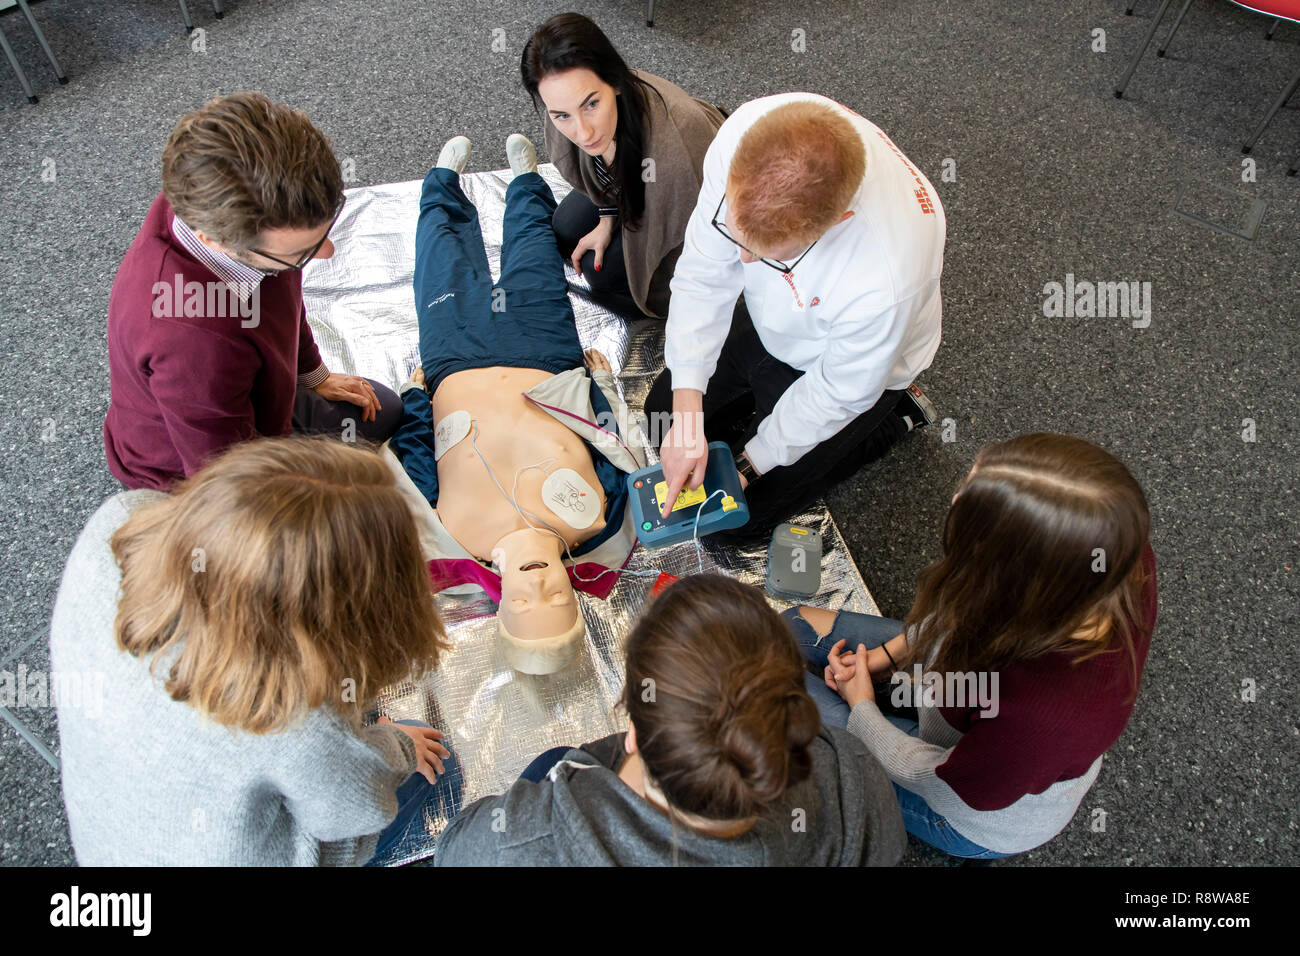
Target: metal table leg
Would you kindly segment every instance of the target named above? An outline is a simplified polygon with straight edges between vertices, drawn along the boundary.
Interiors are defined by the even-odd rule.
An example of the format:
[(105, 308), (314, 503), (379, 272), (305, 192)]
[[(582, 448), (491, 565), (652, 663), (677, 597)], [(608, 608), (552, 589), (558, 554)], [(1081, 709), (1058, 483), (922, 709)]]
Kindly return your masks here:
[(1300, 71), (1299, 69), (1282, 94), (1272, 107), (1249, 140), (1244, 145), (1242, 149), (1243, 154), (1249, 154), (1251, 150), (1264, 131), (1266, 127), (1275, 115), (1285, 104), (1300, 86)]
[(27, 0), (17, 0), (18, 5), (23, 14), (37, 38), (46, 55), (54, 69), (57, 80), (62, 85), (66, 85), (68, 81), (64, 72), (53, 52), (43, 32), (30, 11)]
[(1117, 98), (1122, 98), (1124, 91), (1137, 67), (1140, 60), (1151, 41), (1172, 0), (1163, 0), (1157, 12), (1141, 45), (1130, 63), (1114, 93)]
[(1186, 0), (1176, 17), (1173, 26), (1168, 35), (1157, 50), (1157, 57), (1163, 58), (1169, 44), (1172, 40), (1191, 4), (1192, 0)]
[(20, 83), (30, 103), (37, 103), (38, 101), (30, 82), (22, 68), (9, 44), (2, 28), (0, 28), (0, 47), (3, 51)]

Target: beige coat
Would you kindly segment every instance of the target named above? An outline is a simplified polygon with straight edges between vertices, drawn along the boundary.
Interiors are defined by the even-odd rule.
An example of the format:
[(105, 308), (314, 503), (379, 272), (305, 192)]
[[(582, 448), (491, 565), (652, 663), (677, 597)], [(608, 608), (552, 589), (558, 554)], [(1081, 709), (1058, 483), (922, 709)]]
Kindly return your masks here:
[[(636, 69), (634, 73), (660, 93), (664, 100), (650, 93), (645, 158), (654, 159), (654, 179), (646, 183), (645, 208), (639, 229), (622, 231), (623, 249), (630, 290), (638, 307), (647, 315), (667, 318), (669, 285), (700, 190), (705, 153), (725, 118), (716, 106), (691, 96), (670, 81)], [(597, 205), (604, 205), (591, 157), (556, 129), (548, 114), (545, 123), (545, 141), (548, 155), (566, 181)]]

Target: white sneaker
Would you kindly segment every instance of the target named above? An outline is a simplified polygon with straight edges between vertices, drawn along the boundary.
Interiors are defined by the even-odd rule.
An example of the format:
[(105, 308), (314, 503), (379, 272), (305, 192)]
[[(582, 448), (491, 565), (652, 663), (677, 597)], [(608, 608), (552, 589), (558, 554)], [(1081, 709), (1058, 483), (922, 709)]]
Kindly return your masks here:
[(471, 145), (470, 140), (464, 136), (456, 136), (447, 141), (440, 152), (436, 166), (451, 169), (458, 173), (462, 173), (467, 163)]
[(537, 171), (538, 161), (536, 150), (531, 141), (524, 134), (514, 133), (509, 136), (506, 142), (506, 152), (510, 167), (514, 175), (518, 175)]

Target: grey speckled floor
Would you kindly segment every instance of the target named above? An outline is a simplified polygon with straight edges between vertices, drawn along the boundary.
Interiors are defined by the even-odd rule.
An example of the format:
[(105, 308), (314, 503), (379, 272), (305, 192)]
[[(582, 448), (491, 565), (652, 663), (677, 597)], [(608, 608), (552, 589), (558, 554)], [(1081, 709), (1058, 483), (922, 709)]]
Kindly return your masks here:
[[(1297, 861), (1297, 519), (1297, 264), (1300, 182), (1283, 174), (1300, 153), (1300, 100), (1280, 113), (1256, 148), (1257, 182), (1243, 183), (1239, 146), (1300, 63), (1300, 26), (1285, 25), (1264, 43), (1265, 19), (1220, 2), (1196, 1), (1166, 60), (1149, 53), (1122, 102), (1110, 92), (1158, 4), (1143, 0), (1135, 17), (1123, 16), (1124, 0), (1047, 4), (1030, 0), (879, 0), (868, 2), (659, 3), (657, 28), (646, 29), (638, 2), (582, 4), (631, 62), (724, 104), (800, 87), (839, 98), (883, 127), (937, 186), (948, 215), (944, 345), (922, 382), (956, 431), (924, 430), (836, 491), (830, 501), (864, 575), (886, 613), (906, 613), (916, 572), (936, 556), (945, 503), (982, 444), (1032, 429), (1074, 432), (1105, 444), (1133, 467), (1151, 501), (1161, 586), (1161, 614), (1140, 703), (1076, 820), (1055, 841), (1015, 862), (1045, 864), (1256, 864)], [(33, 108), (0, 65), (0, 297), (4, 360), (0, 389), (0, 509), (7, 525), (0, 562), (0, 670), (47, 666), (44, 631), (65, 556), (86, 517), (116, 486), (104, 467), (99, 433), (108, 397), (103, 317), (114, 272), (158, 186), (159, 153), (175, 117), (217, 93), (252, 88), (306, 109), (366, 184), (419, 178), (449, 134), (469, 134), (481, 169), (506, 165), (497, 145), (516, 128), (537, 136), (541, 125), (518, 88), (517, 56), (530, 28), (561, 7), (533, 2), (232, 0), (221, 22), (201, 0), (191, 3), (207, 52), (192, 51), (171, 0), (118, 0), (112, 5), (45, 0), (34, 7), (73, 81), (61, 89), (14, 12), (0, 20), (42, 96)], [(7, 863), (68, 864), (72, 859), (56, 774), (7, 724), (0, 724), (0, 859)], [(1135, 330), (1125, 318), (1044, 318), (1042, 288), (1070, 273), (1083, 280), (1152, 282), (1152, 325)], [(1169, 213), (1179, 183), (1220, 186), (1268, 205), (1253, 242), (1215, 232)], [(43, 741), (57, 743), (53, 714), (30, 706), (18, 714)], [(791, 51), (791, 30), (806, 31), (806, 53)], [(1256, 702), (1241, 701), (1242, 679), (1258, 683)], [(492, 53), (492, 29), (503, 29), (508, 52)], [(935, 855), (914, 847), (907, 861), (938, 864)], [(1241, 441), (1244, 418), (1256, 421), (1256, 442)], [(1106, 31), (1106, 53), (1090, 49), (1096, 28)], [(944, 159), (955, 159), (956, 181), (941, 180)], [(1096, 810), (1106, 812), (1104, 833), (1091, 829)]]

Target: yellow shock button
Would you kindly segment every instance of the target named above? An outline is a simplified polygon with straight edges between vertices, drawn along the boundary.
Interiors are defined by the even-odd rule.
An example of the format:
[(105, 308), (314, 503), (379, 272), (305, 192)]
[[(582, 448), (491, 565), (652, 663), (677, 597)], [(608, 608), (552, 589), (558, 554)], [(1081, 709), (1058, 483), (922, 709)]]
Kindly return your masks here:
[[(689, 489), (682, 489), (679, 493), (671, 511), (679, 510), (705, 501), (707, 494), (702, 484), (699, 488), (693, 490)], [(667, 496), (667, 481), (661, 481), (656, 483), (654, 488), (657, 505), (661, 511)]]

